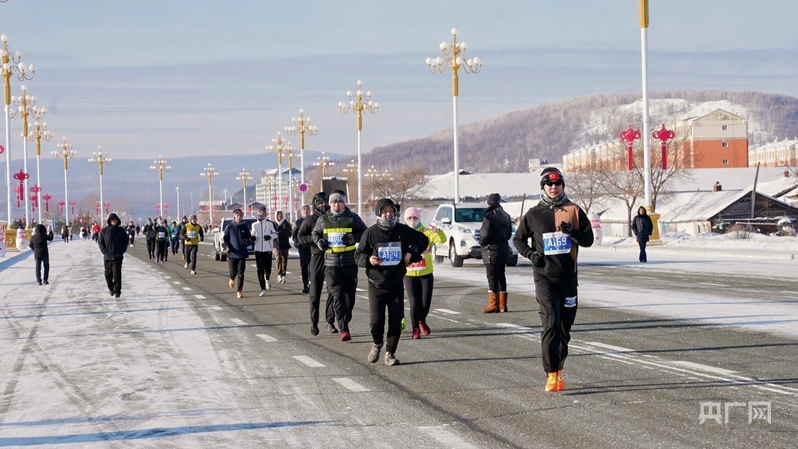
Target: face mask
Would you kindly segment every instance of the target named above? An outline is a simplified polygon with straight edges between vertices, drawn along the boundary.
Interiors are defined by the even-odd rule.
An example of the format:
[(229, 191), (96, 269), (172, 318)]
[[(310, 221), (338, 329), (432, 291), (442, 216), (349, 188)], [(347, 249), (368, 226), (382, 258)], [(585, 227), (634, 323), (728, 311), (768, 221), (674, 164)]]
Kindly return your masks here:
[(407, 225), (413, 228), (415, 228), (420, 224), (420, 220), (417, 218), (411, 218), (409, 217), (405, 219)]
[(386, 230), (390, 230), (394, 228), (397, 222), (397, 219), (395, 215), (394, 217), (388, 218), (378, 217), (377, 221), (377, 225), (381, 228)]

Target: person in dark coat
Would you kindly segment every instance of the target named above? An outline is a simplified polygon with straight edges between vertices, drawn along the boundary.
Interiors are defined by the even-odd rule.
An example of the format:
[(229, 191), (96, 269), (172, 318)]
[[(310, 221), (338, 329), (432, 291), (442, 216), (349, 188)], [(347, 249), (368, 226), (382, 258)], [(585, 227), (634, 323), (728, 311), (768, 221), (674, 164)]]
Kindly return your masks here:
[(311, 254), (311, 245), (307, 243), (300, 244), (298, 240), (298, 233), (305, 219), (307, 219), (311, 214), (310, 205), (303, 205), (301, 209), (301, 216), (296, 220), (292, 237), (294, 246), (297, 248), (299, 254), (301, 275), (303, 286), (302, 293), (309, 294), (309, 266)]
[[(318, 335), (319, 331), (318, 327), (320, 302), (325, 275), (325, 252), (316, 245), (312, 238), (312, 232), (319, 218), (326, 214), (329, 210), (328, 197), (325, 192), (317, 192), (313, 198), (313, 214), (304, 219), (297, 234), (297, 240), (300, 245), (308, 245), (310, 249), (309, 276), (309, 295), (311, 330), (312, 335)], [(335, 317), (332, 294), (328, 292), (325, 307), (325, 318), (327, 331), (331, 333), (339, 332), (335, 326)]]
[(653, 224), (651, 219), (647, 214), (647, 210), (641, 205), (638, 210), (638, 214), (633, 218), (631, 227), (640, 248), (639, 259), (640, 263), (647, 263), (646, 245), (649, 240), (649, 236), (653, 234)]
[[(49, 274), (49, 258), (48, 241), (53, 241), (54, 237), (52, 231), (48, 231), (44, 225), (39, 224), (34, 228), (34, 233), (30, 241), (29, 246), (33, 250), (36, 268), (36, 278), (38, 285), (49, 284), (48, 280)], [(42, 265), (43, 267), (43, 276), (42, 273)]]
[(108, 226), (104, 227), (99, 234), (98, 243), (99, 248), (104, 257), (105, 277), (111, 296), (120, 297), (121, 293), (121, 272), (123, 257), (129, 245), (129, 240), (127, 232), (120, 225), (120, 219), (115, 213), (111, 213), (107, 219)]
[(277, 225), (276, 229), (277, 233), (277, 238), (275, 242), (275, 248), (277, 267), (278, 283), (285, 283), (286, 281), (285, 277), (287, 269), (289, 250), (291, 247), (290, 242), (292, 235), (292, 229), (290, 221), (284, 218), (284, 214), (283, 211), (277, 211), (276, 214)]
[(243, 298), (243, 293), (244, 277), (248, 253), (248, 249), (251, 239), (251, 230), (243, 220), (243, 212), (240, 208), (233, 211), (234, 221), (227, 226), (224, 231), (222, 247), (228, 254), (229, 282), (229, 288), (236, 288), (236, 294), (237, 298)]
[(512, 236), (512, 219), (503, 209), (500, 204), (500, 194), (492, 193), (487, 198), (488, 209), (484, 216), (480, 231), (479, 242), (481, 246), (482, 259), (485, 266), (489, 288), (489, 305), (482, 309), (483, 313), (507, 312), (507, 288), (505, 270), (511, 254), (509, 240)]
[(151, 218), (148, 218), (146, 223), (142, 230), (146, 240), (147, 251), (148, 253), (148, 257), (151, 261), (151, 259), (155, 258), (155, 237), (156, 235), (155, 226)]
[[(386, 344), (385, 364), (389, 366), (400, 364), (395, 354), (401, 334), (401, 327), (404, 311), (404, 279), (408, 265), (422, 260), (422, 255), (429, 243), (428, 237), (404, 224), (398, 222), (399, 207), (390, 199), (385, 198), (376, 201), (375, 212), (378, 218), (377, 223), (369, 227), (363, 234), (355, 253), (356, 264), (365, 269), (368, 280), (368, 292), (370, 316), (370, 328), (373, 341), (367, 360), (372, 363), (377, 363), (384, 340)], [(386, 308), (388, 325), (387, 338), (384, 334), (386, 319)]]

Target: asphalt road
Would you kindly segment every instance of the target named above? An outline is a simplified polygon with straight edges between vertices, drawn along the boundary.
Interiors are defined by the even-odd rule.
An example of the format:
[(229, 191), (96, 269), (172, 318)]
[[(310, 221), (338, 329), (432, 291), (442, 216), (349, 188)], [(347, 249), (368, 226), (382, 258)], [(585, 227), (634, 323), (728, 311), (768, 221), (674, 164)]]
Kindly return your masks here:
[[(266, 403), (281, 420), (305, 421), (320, 424), (293, 429), (272, 442), (240, 440), (238, 447), (333, 447), (753, 447), (794, 447), (798, 437), (798, 341), (696, 320), (672, 319), (587, 304), (580, 307), (565, 373), (566, 392), (544, 393), (545, 378), (539, 359), (539, 322), (534, 294), (510, 294), (508, 314), (482, 314), (480, 310), (486, 303), (485, 287), (437, 276), (433, 307), (429, 321), (433, 334), (415, 341), (404, 332), (397, 353), (402, 365), (391, 367), (366, 362), (370, 341), (366, 292), (359, 291), (351, 328), (354, 340), (344, 344), (335, 333), (311, 336), (306, 295), (300, 293), (298, 258), (290, 259), (288, 283), (274, 285), (265, 298), (259, 298), (254, 262), (248, 267), (244, 299), (236, 299), (226, 280), (227, 264), (212, 260), (210, 245), (203, 245), (197, 275), (191, 276), (179, 261), (155, 267), (171, 280), (188, 284), (205, 299), (191, 302), (207, 328), (225, 376), (235, 388), (219, 407), (260, 410)], [(649, 270), (641, 273), (615, 266), (585, 264), (580, 271), (580, 283), (668, 290), (675, 294), (703, 289), (737, 299), (798, 289), (795, 280), (785, 287), (761, 275), (712, 277), (695, 273)], [(477, 279), (484, 278), (482, 265), (468, 263), (463, 267)], [(523, 273), (530, 268), (524, 264), (508, 269), (509, 274)], [(131, 251), (135, 257), (147, 259), (140, 243)], [(360, 287), (365, 289), (365, 275), (361, 272)]]

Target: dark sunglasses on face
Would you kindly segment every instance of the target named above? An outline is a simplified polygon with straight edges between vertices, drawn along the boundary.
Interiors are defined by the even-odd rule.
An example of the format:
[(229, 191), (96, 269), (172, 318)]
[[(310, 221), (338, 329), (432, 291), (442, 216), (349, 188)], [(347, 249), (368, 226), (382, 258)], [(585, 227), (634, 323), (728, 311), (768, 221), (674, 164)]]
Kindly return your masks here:
[(553, 181), (555, 182), (549, 181), (545, 181), (544, 183), (545, 185), (550, 187), (553, 186), (563, 186), (563, 182), (561, 181)]

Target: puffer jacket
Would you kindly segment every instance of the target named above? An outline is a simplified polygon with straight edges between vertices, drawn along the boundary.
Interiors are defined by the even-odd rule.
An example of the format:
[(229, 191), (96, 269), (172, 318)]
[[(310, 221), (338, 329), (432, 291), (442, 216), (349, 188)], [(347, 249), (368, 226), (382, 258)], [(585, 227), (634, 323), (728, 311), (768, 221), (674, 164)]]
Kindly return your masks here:
[(511, 252), (509, 245), (509, 240), (512, 236), (512, 227), (511, 218), (500, 205), (489, 209), (484, 216), (480, 231), (479, 242), (481, 246), (482, 259), (484, 264), (508, 264)]
[(31, 238), (29, 245), (34, 253), (34, 257), (37, 259), (49, 258), (48, 241), (53, 241), (54, 237), (52, 231), (48, 232), (45, 226), (39, 223), (35, 228), (35, 232)]
[[(98, 239), (98, 245), (101, 252), (104, 256), (104, 260), (112, 260), (123, 259), (123, 256), (127, 249), (129, 244), (129, 238), (126, 230), (121, 227), (119, 218), (115, 213), (111, 213), (107, 221), (108, 225), (101, 230)], [(117, 220), (117, 225), (111, 225), (111, 219)]]
[[(327, 241), (331, 247), (325, 251), (325, 266), (330, 267), (336, 267), (356, 265), (354, 257), (357, 243), (361, 238), (367, 228), (360, 216), (352, 212), (347, 207), (344, 212), (339, 216), (335, 217), (329, 212), (321, 216), (317, 221), (312, 232), (312, 239), (314, 244), (318, 247), (318, 243), (321, 239)], [(345, 247), (335, 245), (335, 241), (340, 240), (341, 236), (348, 233), (352, 234), (355, 239), (355, 244)]]

